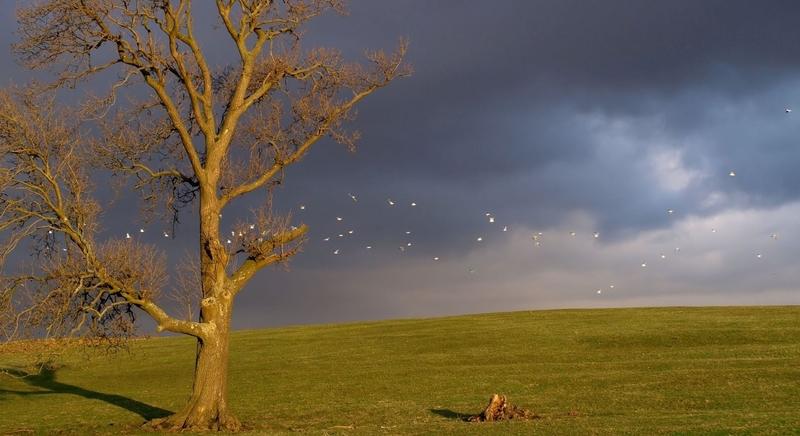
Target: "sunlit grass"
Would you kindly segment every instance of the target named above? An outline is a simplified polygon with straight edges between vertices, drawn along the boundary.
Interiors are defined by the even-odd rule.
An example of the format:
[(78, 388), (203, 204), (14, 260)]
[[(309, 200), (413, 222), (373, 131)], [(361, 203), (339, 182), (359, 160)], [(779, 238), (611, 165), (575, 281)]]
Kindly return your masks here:
[[(302, 327), (237, 332), (233, 338), (230, 395), (233, 410), (254, 434), (294, 433), (331, 434), (584, 434), (730, 433), (783, 434), (800, 430), (800, 307), (764, 307), (756, 308), (682, 308), (570, 310), (504, 313), (445, 318)], [(177, 410), (185, 401), (191, 386), (194, 342), (184, 338), (163, 338), (136, 342), (129, 353), (96, 356), (89, 360), (74, 356), (49, 379), (26, 381), (0, 377), (0, 433), (30, 430), (43, 434), (136, 433), (145, 416)], [(465, 423), (458, 415), (479, 412), (494, 392), (507, 394), (512, 402), (540, 414), (539, 420), (493, 424)], [(19, 356), (0, 355), (1, 367), (13, 367)]]

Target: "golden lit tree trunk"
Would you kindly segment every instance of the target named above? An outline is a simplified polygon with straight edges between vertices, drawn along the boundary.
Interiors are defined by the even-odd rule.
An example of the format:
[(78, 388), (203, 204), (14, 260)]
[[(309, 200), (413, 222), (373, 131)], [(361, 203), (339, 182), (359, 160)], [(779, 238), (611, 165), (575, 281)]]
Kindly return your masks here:
[(183, 410), (163, 420), (154, 422), (157, 427), (176, 430), (180, 429), (219, 430), (236, 431), (240, 428), (240, 424), (228, 407), (227, 376), (228, 372), (231, 305), (225, 302), (216, 302), (203, 307), (202, 312), (205, 321), (215, 326), (206, 338), (198, 339), (197, 357), (191, 397)]

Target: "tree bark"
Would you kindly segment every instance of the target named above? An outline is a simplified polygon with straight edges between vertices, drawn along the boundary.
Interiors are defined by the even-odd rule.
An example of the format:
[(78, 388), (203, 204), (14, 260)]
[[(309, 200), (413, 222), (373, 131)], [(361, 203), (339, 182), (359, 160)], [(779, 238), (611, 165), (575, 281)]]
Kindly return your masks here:
[(169, 430), (187, 430), (238, 431), (241, 426), (237, 418), (230, 412), (227, 401), (227, 381), (229, 354), (230, 312), (224, 303), (216, 303), (214, 308), (203, 307), (204, 315), (211, 317), (210, 323), (216, 327), (205, 339), (198, 339), (197, 358), (191, 397), (184, 409), (177, 413), (164, 419), (154, 421), (153, 425), (159, 428)]

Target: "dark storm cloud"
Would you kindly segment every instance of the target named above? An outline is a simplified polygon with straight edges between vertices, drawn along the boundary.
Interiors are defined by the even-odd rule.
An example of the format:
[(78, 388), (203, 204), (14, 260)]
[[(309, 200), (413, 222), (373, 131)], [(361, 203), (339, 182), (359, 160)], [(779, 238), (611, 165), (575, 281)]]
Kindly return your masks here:
[[(321, 41), (338, 44), (355, 56), (362, 47), (389, 46), (397, 35), (408, 36), (413, 43), (410, 58), (417, 72), (411, 79), (395, 84), (363, 105), (357, 125), (365, 134), (357, 157), (344, 156), (336, 149), (318, 150), (300, 171), (303, 177), (341, 179), (344, 172), (353, 185), (364, 185), (379, 174), (386, 177), (387, 192), (418, 182), (422, 184), (454, 185), (478, 194), (486, 185), (503, 184), (506, 177), (537, 179), (537, 186), (555, 186), (558, 193), (543, 202), (531, 187), (516, 185), (492, 192), (488, 207), (502, 207), (504, 196), (520, 201), (529, 190), (537, 207), (575, 208), (580, 207), (620, 210), (613, 197), (641, 200), (643, 196), (618, 191), (628, 189), (653, 197), (661, 194), (637, 186), (647, 182), (626, 169), (627, 187), (606, 178), (609, 168), (595, 164), (597, 140), (579, 124), (585, 115), (661, 121), (672, 134), (673, 146), (682, 148), (684, 139), (699, 133), (713, 138), (715, 129), (726, 128), (729, 136), (742, 137), (739, 130), (771, 123), (766, 118), (776, 118), (789, 99), (766, 101), (748, 122), (719, 125), (718, 113), (729, 105), (752, 104), (751, 97), (773, 92), (797, 73), (798, 58), (792, 54), (800, 32), (792, 22), (800, 7), (790, 2), (755, 6), (750, 2), (495, 2), (488, 6), (483, 2), (373, 2), (352, 2), (350, 17), (327, 17), (311, 33)], [(726, 173), (725, 167), (747, 162), (747, 148), (729, 154), (711, 144), (700, 144), (686, 152), (686, 166), (721, 165), (709, 170)], [(587, 190), (572, 182), (560, 187), (558, 177), (577, 168), (581, 167), (579, 176), (598, 189)], [(654, 223), (652, 214), (634, 210), (640, 221)], [(653, 140), (641, 133), (641, 155)], [(756, 185), (743, 185), (738, 182), (725, 188), (756, 189)], [(745, 154), (739, 161), (716, 158), (734, 154)], [(556, 180), (543, 180), (537, 173), (555, 173)], [(565, 172), (548, 170), (549, 166), (567, 166)], [(763, 189), (753, 191), (759, 195), (772, 188), (762, 181)], [(791, 133), (773, 123), (788, 141)], [(586, 192), (601, 191), (587, 199)], [(793, 185), (784, 194), (794, 195)]]

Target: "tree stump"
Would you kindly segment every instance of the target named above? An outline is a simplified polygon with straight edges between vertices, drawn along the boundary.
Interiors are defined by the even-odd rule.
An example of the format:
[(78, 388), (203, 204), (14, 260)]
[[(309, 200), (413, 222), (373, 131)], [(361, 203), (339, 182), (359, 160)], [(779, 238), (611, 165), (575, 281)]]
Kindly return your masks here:
[(473, 422), (486, 422), (515, 419), (520, 420), (524, 420), (538, 418), (534, 413), (522, 408), (513, 405), (509, 403), (505, 395), (493, 394), (490, 399), (489, 403), (481, 414), (468, 417), (466, 421)]

